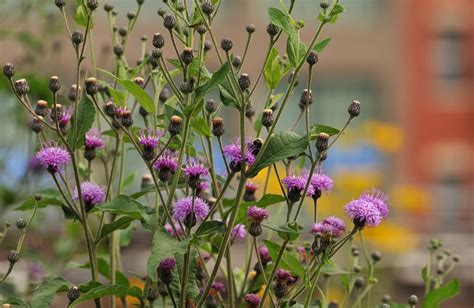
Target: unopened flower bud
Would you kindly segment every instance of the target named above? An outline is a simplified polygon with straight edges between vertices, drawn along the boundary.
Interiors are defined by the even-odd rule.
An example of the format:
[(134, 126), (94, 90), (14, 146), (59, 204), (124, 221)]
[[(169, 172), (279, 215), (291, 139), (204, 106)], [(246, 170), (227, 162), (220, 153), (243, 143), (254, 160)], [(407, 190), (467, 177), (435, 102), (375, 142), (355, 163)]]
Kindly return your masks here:
[(266, 32), (267, 30), (267, 32), (270, 36), (272, 38), (279, 33), (280, 29), (278, 26), (272, 23), (270, 23), (267, 27)]
[(253, 237), (257, 237), (261, 235), (263, 230), (262, 229), (261, 223), (257, 222), (252, 222), (249, 228), (249, 234), (253, 236)]
[(231, 61), (234, 68), (235, 67), (237, 69), (241, 66), (242, 60), (240, 56), (234, 56)]
[(180, 84), (179, 89), (183, 94), (188, 94), (192, 93), (194, 89), (194, 85), (190, 82), (184, 82)]
[(119, 58), (123, 55), (124, 51), (124, 49), (122, 45), (121, 44), (117, 44), (113, 47), (113, 51), (115, 55)]
[(206, 14), (209, 15), (214, 11), (214, 5), (209, 1), (205, 1), (201, 6), (202, 11)]
[(182, 118), (178, 116), (175, 115), (171, 117), (170, 123), (168, 129), (169, 132), (172, 136), (177, 135), (181, 132), (181, 130)]
[(312, 50), (311, 50), (308, 55), (306, 59), (306, 62), (311, 66), (317, 63), (318, 61), (318, 55), (316, 51)]
[(194, 212), (190, 212), (185, 218), (183, 222), (184, 225), (189, 229), (195, 226), (197, 222), (196, 216)]
[(15, 90), (19, 96), (24, 96), (28, 93), (30, 89), (26, 79), (21, 79), (16, 81), (15, 80), (14, 86)]
[(217, 109), (217, 104), (215, 100), (211, 99), (210, 99), (206, 101), (205, 106), (205, 110), (210, 114), (216, 111)]
[(140, 5), (144, 4), (145, 0), (137, 0), (137, 4)]
[(96, 95), (98, 91), (97, 83), (96, 78), (92, 77), (90, 77), (85, 81), (86, 89), (86, 93), (92, 96)]
[(154, 64), (157, 64), (152, 66), (156, 67), (158, 64), (159, 63), (155, 61), (158, 61), (162, 56), (162, 51), (159, 49), (153, 49), (151, 53), (151, 56), (156, 63)]
[(312, 92), (311, 90), (305, 89), (302, 93), (299, 104), (299, 107), (303, 110), (308, 106), (313, 103), (313, 99)]
[(384, 296), (383, 294), (382, 301), (384, 303), (389, 303), (392, 299), (390, 295), (389, 294), (385, 294)]
[(145, 80), (141, 77), (136, 77), (133, 79), (134, 83), (143, 88), (143, 87), (145, 84)]
[(374, 263), (378, 262), (382, 259), (382, 255), (380, 251), (375, 251), (371, 253), (371, 258)]
[(205, 25), (201, 24), (196, 27), (196, 31), (201, 35), (205, 34), (207, 31), (207, 29)]
[(160, 33), (155, 33), (153, 36), (153, 38), (152, 43), (155, 48), (161, 49), (165, 44), (164, 36)]
[(175, 16), (170, 14), (166, 14), (164, 17), (164, 19), (163, 23), (164, 27), (168, 29), (168, 30), (172, 30), (176, 25), (176, 20)]
[(207, 41), (205, 41), (204, 46), (204, 51), (207, 52), (211, 50), (212, 49), (212, 45), (211, 42)]
[(417, 304), (419, 300), (417, 296), (415, 295), (411, 295), (408, 299), (408, 303), (411, 305), (415, 305)]
[(244, 91), (249, 88), (251, 84), (249, 75), (244, 73), (242, 74), (241, 74), (238, 80), (238, 83), (241, 90)]
[(142, 176), (141, 187), (143, 189), (144, 189), (153, 185), (153, 179), (151, 174), (145, 174)]
[(365, 282), (364, 278), (363, 278), (359, 276), (357, 277), (356, 277), (354, 286), (359, 289), (365, 286)]
[(245, 116), (251, 120), (255, 114), (256, 112), (256, 111), (255, 107), (251, 104), (250, 103), (246, 105)]
[(192, 48), (187, 47), (187, 48), (184, 49), (180, 56), (181, 59), (184, 64), (187, 65), (191, 63), (194, 57)]
[(65, 0), (55, 0), (55, 5), (59, 8), (61, 8), (65, 6)]
[(57, 76), (52, 76), (49, 81), (49, 82), (48, 86), (51, 92), (56, 93), (61, 88), (61, 84)]
[(359, 265), (355, 265), (353, 268), (354, 273), (360, 273), (362, 271), (362, 267)]
[(273, 111), (270, 109), (265, 109), (263, 110), (262, 119), (262, 125), (267, 128), (272, 126), (273, 124), (274, 119), (273, 118)]
[(127, 18), (130, 20), (132, 20), (136, 18), (136, 13), (132, 11), (129, 11), (127, 14)]
[(121, 37), (125, 37), (126, 36), (128, 32), (127, 28), (123, 27), (122, 27), (118, 29), (118, 32)]
[(147, 300), (151, 302), (151, 303), (158, 299), (158, 295), (159, 297), (159, 292), (158, 288), (154, 287), (150, 287), (148, 291), (147, 298)]
[(320, 5), (320, 6), (322, 9), (326, 9), (329, 8), (330, 5), (329, 0), (321, 0)]
[(47, 116), (48, 110), (48, 105), (46, 101), (42, 100), (38, 100), (36, 104), (35, 110), (35, 114), (43, 117)]
[(90, 10), (94, 11), (92, 10), (98, 9), (96, 8), (100, 5), (99, 4), (97, 0), (87, 0), (87, 6)]
[(213, 119), (212, 124), (212, 131), (213, 135), (217, 137), (221, 137), (224, 133), (225, 132), (224, 127), (223, 119), (219, 117), (217, 117)]
[(158, 15), (162, 17), (165, 16), (166, 12), (167, 11), (163, 8), (159, 8), (157, 12)]
[(69, 304), (70, 304), (76, 300), (78, 297), (79, 299), (80, 293), (79, 288), (75, 286), (74, 286), (70, 288), (69, 289), (67, 292), (67, 296), (69, 300)]
[(111, 12), (113, 9), (114, 8), (113, 5), (112, 5), (108, 3), (107, 2), (104, 6), (104, 10), (107, 12)]
[(16, 227), (21, 230), (25, 228), (27, 224), (27, 221), (25, 219), (21, 218), (19, 218), (16, 222)]
[(15, 71), (13, 64), (9, 63), (6, 63), (3, 68), (3, 74), (8, 78), (14, 77)]
[(83, 33), (79, 30), (76, 30), (72, 32), (71, 36), (71, 40), (72, 42), (76, 47), (83, 42), (84, 38), (84, 37)]
[(12, 264), (14, 264), (18, 261), (19, 257), (19, 253), (15, 250), (11, 250), (8, 255), (7, 257), (8, 261)]
[(43, 129), (44, 127), (43, 118), (42, 116), (38, 116), (33, 118), (30, 124), (31, 129), (36, 133), (40, 133)]
[(132, 126), (133, 124), (133, 119), (130, 110), (124, 110), (122, 113), (121, 120), (121, 124), (125, 127), (127, 128)]
[(251, 34), (255, 32), (255, 28), (256, 29), (254, 24), (250, 24), (245, 27), (245, 28), (248, 33)]
[(166, 87), (162, 89), (159, 95), (159, 100), (161, 103), (165, 103), (171, 96), (171, 91), (167, 88)]
[(35, 201), (39, 202), (40, 201), (42, 200), (42, 195), (38, 193), (37, 193), (33, 195), (35, 196), (34, 197)]
[(225, 51), (227, 52), (231, 50), (233, 46), (233, 43), (231, 39), (229, 38), (223, 38), (221, 41), (221, 48)]
[(316, 148), (319, 152), (320, 153), (324, 152), (328, 147), (328, 145), (329, 135), (325, 133), (320, 133), (316, 141)]
[(454, 255), (452, 258), (453, 262), (458, 263), (460, 262), (460, 257), (458, 255)]
[(357, 117), (360, 113), (360, 102), (354, 99), (348, 108), (348, 112), (351, 118)]
[(104, 105), (104, 111), (106, 115), (112, 118), (115, 116), (116, 110), (117, 109), (114, 103), (110, 101)]
[(71, 86), (68, 93), (68, 97), (71, 102), (75, 102), (77, 100), (75, 99), (80, 99), (81, 91), (82, 90), (80, 86), (79, 89), (75, 84)]
[(57, 103), (51, 107), (51, 111), (50, 116), (52, 120), (56, 121), (60, 119), (62, 110), (62, 105)]

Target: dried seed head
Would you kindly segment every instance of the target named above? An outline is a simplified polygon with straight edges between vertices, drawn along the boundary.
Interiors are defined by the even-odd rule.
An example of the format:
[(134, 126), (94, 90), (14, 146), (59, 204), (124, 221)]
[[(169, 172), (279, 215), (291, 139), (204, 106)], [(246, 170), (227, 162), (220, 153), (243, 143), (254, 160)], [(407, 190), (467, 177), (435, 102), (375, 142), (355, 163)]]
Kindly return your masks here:
[(212, 124), (212, 131), (213, 135), (217, 137), (221, 137), (224, 133), (225, 132), (224, 127), (223, 119), (219, 117), (217, 117), (213, 119)]
[(116, 110), (117, 109), (114, 103), (110, 101), (104, 105), (104, 111), (106, 115), (112, 118), (115, 116)]
[(179, 87), (180, 91), (184, 94), (187, 94), (192, 93), (193, 89), (194, 91), (194, 87), (193, 83), (189, 82), (182, 82)]
[(233, 46), (233, 43), (231, 39), (229, 38), (223, 38), (221, 41), (221, 48), (225, 51), (227, 52), (231, 50)]
[(19, 253), (15, 250), (11, 250), (8, 255), (7, 257), (8, 261), (12, 264), (14, 264), (18, 261), (19, 257)]
[(161, 49), (165, 44), (164, 36), (160, 33), (155, 33), (153, 36), (153, 38), (152, 43), (155, 48), (157, 48)]
[(125, 37), (126, 36), (128, 32), (126, 27), (120, 27), (118, 30), (119, 35), (123, 37)]
[(206, 33), (207, 31), (207, 29), (205, 25), (201, 24), (197, 26), (196, 29), (197, 32), (202, 35)]
[(419, 300), (417, 296), (415, 295), (411, 295), (408, 299), (408, 303), (411, 305), (415, 305), (417, 304)]
[(65, 4), (65, 0), (55, 0), (55, 4), (58, 8), (62, 8), (64, 7), (66, 3)]
[(81, 87), (78, 88), (76, 84), (75, 84), (71, 86), (68, 93), (68, 97), (70, 101), (75, 101), (78, 95), (80, 100), (81, 91), (82, 91)]
[(57, 76), (52, 76), (49, 81), (49, 82), (48, 86), (51, 92), (56, 93), (61, 88), (61, 84)]
[(30, 124), (31, 129), (36, 133), (38, 133), (42, 131), (44, 127), (44, 124), (42, 120), (43, 118), (42, 116), (38, 116), (38, 117), (33, 118), (31, 123)]
[(14, 77), (15, 71), (13, 64), (9, 63), (6, 63), (3, 68), (3, 74), (8, 78)]
[(316, 51), (312, 50), (311, 50), (308, 55), (306, 59), (306, 62), (311, 66), (317, 63), (318, 61), (318, 55)]
[(165, 103), (171, 96), (171, 91), (167, 88), (166, 87), (162, 89), (159, 95), (159, 100), (161, 103)]
[(117, 44), (113, 47), (113, 51), (115, 55), (119, 58), (123, 55), (124, 51), (123, 46), (121, 44)]
[(122, 113), (121, 120), (121, 124), (125, 127), (127, 128), (132, 126), (133, 124), (133, 119), (130, 110), (124, 110)]
[[(161, 49), (156, 48), (152, 50), (151, 55), (152, 57), (155, 61), (160, 59), (162, 57), (162, 53)], [(156, 64), (158, 64), (157, 62)]]
[(16, 81), (15, 80), (14, 86), (15, 90), (19, 96), (24, 96), (28, 93), (30, 89), (26, 79), (21, 79)]
[(172, 30), (176, 25), (176, 20), (175, 16), (170, 14), (166, 14), (164, 17), (164, 19), (163, 23), (164, 27), (168, 29), (168, 30)]
[(142, 89), (145, 84), (145, 80), (141, 77), (136, 77), (133, 79), (134, 83), (135, 83), (141, 87), (142, 87)]
[(157, 12), (158, 15), (162, 17), (166, 14), (166, 10), (163, 8), (159, 8)]
[(181, 130), (182, 118), (178, 116), (175, 115), (171, 117), (170, 122), (168, 129), (169, 132), (172, 136), (177, 135), (181, 132)]
[(308, 106), (313, 103), (313, 99), (312, 92), (311, 90), (305, 89), (302, 93), (301, 97), (300, 98), (299, 107), (303, 110)]
[(360, 113), (360, 102), (354, 99), (348, 108), (348, 112), (351, 118), (357, 117)]
[(270, 109), (265, 109), (263, 110), (262, 119), (262, 125), (267, 128), (272, 126), (273, 124), (274, 119), (273, 118), (273, 111)]
[(316, 148), (319, 152), (320, 153), (324, 152), (328, 147), (328, 145), (329, 135), (325, 133), (320, 133), (317, 138), (316, 143)]
[(241, 74), (238, 80), (238, 83), (241, 90), (244, 91), (249, 88), (251, 84), (249, 75), (244, 73), (242, 74)]
[(272, 23), (270, 23), (267, 27), (266, 32), (267, 30), (267, 32), (270, 36), (272, 38), (279, 33), (280, 29), (278, 26)]
[(234, 56), (232, 59), (232, 64), (237, 70), (241, 65), (242, 60), (240, 56)]
[(114, 8), (114, 6), (108, 3), (107, 2), (104, 6), (104, 10), (107, 12), (111, 12)]
[(46, 101), (42, 100), (38, 100), (36, 104), (35, 113), (36, 114), (40, 116), (44, 117), (47, 115), (48, 111), (48, 104)]
[(92, 96), (96, 95), (98, 91), (97, 82), (95, 78), (94, 77), (90, 77), (88, 78), (87, 78), (85, 83), (86, 85), (86, 93)]
[(202, 11), (206, 14), (209, 15), (214, 11), (214, 5), (209, 1), (205, 1), (201, 6)]
[(72, 32), (71, 36), (71, 40), (73, 44), (77, 46), (78, 45), (82, 43), (84, 38), (83, 34), (80, 30), (76, 30)]
[(250, 103), (246, 105), (246, 107), (245, 116), (251, 120), (255, 114), (256, 112), (256, 111), (255, 107), (251, 104)]
[(99, 4), (97, 0), (87, 0), (87, 6), (90, 10), (94, 11), (92, 10), (98, 9), (96, 8), (100, 5)]
[(130, 20), (132, 20), (136, 18), (136, 13), (132, 11), (129, 11), (127, 14), (127, 18)]
[(194, 57), (192, 48), (188, 47), (186, 47), (181, 54), (180, 57), (183, 62), (183, 63), (187, 65), (191, 63)]
[(68, 289), (67, 295), (70, 304), (76, 300), (78, 297), (79, 299), (80, 293), (79, 288), (75, 286), (74, 286)]
[(212, 113), (216, 111), (217, 109), (217, 104), (214, 99), (210, 99), (206, 101), (205, 108), (208, 113)]
[(245, 27), (245, 28), (248, 33), (251, 34), (255, 32), (255, 28), (256, 29), (254, 24), (250, 24)]
[(50, 115), (51, 119), (55, 121), (60, 119), (60, 117), (62, 110), (62, 105), (57, 103), (51, 107), (51, 111)]
[(27, 221), (25, 219), (21, 218), (19, 218), (16, 222), (16, 227), (21, 230), (25, 228), (27, 224)]

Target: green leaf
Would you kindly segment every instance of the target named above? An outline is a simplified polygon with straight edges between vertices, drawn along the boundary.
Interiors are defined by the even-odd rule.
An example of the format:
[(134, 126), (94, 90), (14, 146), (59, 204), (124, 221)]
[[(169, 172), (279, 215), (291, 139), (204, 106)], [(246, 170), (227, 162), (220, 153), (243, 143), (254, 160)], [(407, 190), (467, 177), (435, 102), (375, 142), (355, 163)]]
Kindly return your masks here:
[(333, 263), (327, 263), (323, 265), (321, 269), (321, 273), (327, 275), (336, 275), (347, 274), (350, 272), (341, 269), (337, 264)]
[(276, 48), (272, 48), (265, 66), (264, 74), (267, 85), (270, 89), (275, 89), (277, 86), (282, 77), (282, 73), (280, 67), (280, 63), (278, 51)]
[(104, 225), (102, 229), (100, 234), (99, 241), (105, 238), (106, 236), (114, 231), (122, 229), (126, 229), (131, 223), (134, 219), (130, 217), (125, 216), (118, 219), (111, 223), (107, 224)]
[(311, 134), (311, 140), (316, 140), (320, 133), (325, 133), (329, 135), (330, 136), (337, 135), (340, 131), (339, 129), (325, 125), (320, 124), (316, 124), (312, 126), (311, 129), (310, 136)]
[(126, 97), (124, 93), (111, 87), (107, 87), (109, 93), (116, 104), (122, 107), (125, 107), (126, 105)]
[(293, 35), (295, 32), (294, 28), (291, 25), (290, 21), (290, 17), (280, 10), (276, 8), (272, 7), (271, 6), (268, 10), (268, 14), (270, 18), (271, 23), (272, 23), (276, 25), (289, 35)]
[[(45, 190), (39, 193), (42, 195), (42, 199), (38, 202), (38, 208), (44, 208), (48, 206), (48, 205), (61, 206), (63, 205), (63, 201), (61, 199), (59, 192), (51, 189), (52, 190)], [(35, 202), (34, 196), (31, 196), (19, 206), (14, 210), (20, 211), (24, 211), (33, 209), (35, 206), (36, 200)]]
[[(237, 222), (240, 222), (245, 219), (247, 211), (247, 210), (250, 206), (255, 205), (259, 207), (265, 208), (271, 205), (274, 205), (282, 202), (286, 200), (283, 196), (274, 194), (266, 194), (257, 202), (244, 202), (240, 204), (237, 216)], [(230, 204), (233, 205), (233, 199)], [(225, 206), (225, 201), (224, 204)]]
[(112, 213), (122, 215), (138, 220), (147, 218), (147, 213), (146, 208), (142, 204), (135, 200), (131, 197), (126, 195), (120, 195), (112, 201), (100, 205), (96, 207), (98, 210)]
[(217, 221), (213, 220), (215, 221), (207, 221), (199, 227), (197, 234), (199, 236), (204, 236), (215, 233), (224, 233), (226, 229), (226, 224), (221, 221)]
[(212, 75), (211, 79), (204, 84), (198, 87), (195, 91), (195, 99), (201, 98), (213, 89), (216, 88), (225, 81), (226, 77), (230, 70), (230, 65), (226, 62), (219, 70), (212, 74)]
[[(91, 128), (95, 120), (96, 112), (95, 107), (92, 101), (86, 97), (78, 104), (78, 114), (73, 116), (71, 120), (71, 128), (68, 133), (67, 140), (68, 144), (73, 148), (80, 148), (83, 144), (85, 140), (85, 135)], [(76, 126), (76, 117), (77, 119), (77, 131), (74, 135), (74, 129)]]
[(4, 300), (0, 300), (0, 305), (9, 304), (13, 306), (17, 306), (21, 308), (27, 308), (31, 306), (29, 305), (22, 300), (16, 297), (11, 296)]
[(292, 132), (283, 131), (275, 134), (270, 137), (269, 142), (259, 160), (255, 162), (249, 170), (248, 175), (251, 178), (255, 177), (259, 171), (270, 165), (286, 158), (296, 156), (304, 152), (308, 144), (307, 138)]
[(425, 265), (420, 271), (420, 275), (422, 279), (426, 284), (429, 280), (427, 269), (427, 265)]
[(125, 189), (131, 185), (134, 181), (137, 173), (135, 172), (133, 172), (128, 175), (127, 176), (123, 181), (122, 188)]
[(304, 43), (300, 40), (298, 40), (298, 35), (295, 34), (288, 37), (286, 50), (287, 49), (288, 58), (292, 67), (297, 67), (303, 59), (303, 58), (306, 53), (306, 47)]
[(327, 45), (328, 45), (332, 38), (329, 38), (322, 40), (317, 43), (314, 45), (313, 50), (319, 53), (324, 50)]
[(142, 293), (140, 289), (136, 287), (129, 288), (121, 285), (104, 285), (95, 288), (77, 298), (69, 307), (76, 307), (78, 304), (107, 296), (113, 295), (121, 297), (130, 296), (137, 298), (141, 300)]
[(269, 223), (265, 224), (262, 225), (267, 228), (277, 232), (280, 238), (284, 240), (293, 241), (297, 239), (299, 237), (301, 228), (295, 223), (286, 223), (285, 225), (279, 226), (274, 225)]
[[(75, 21), (77, 25), (83, 27), (84, 29), (87, 25), (87, 15), (88, 15), (86, 7), (84, 6), (80, 0), (76, 0), (78, 6), (75, 13), (74, 18)], [(91, 18), (89, 28), (92, 29), (93, 29), (93, 22)]]
[[(305, 270), (298, 259), (294, 255), (287, 251), (285, 251), (280, 262), (279, 266), (284, 269), (291, 271), (293, 273), (299, 275), (300, 279), (304, 279), (305, 274)], [(268, 249), (271, 256), (273, 260), (276, 260), (281, 249), (281, 246), (277, 244), (267, 240), (263, 240), (264, 244)]]
[(423, 308), (436, 308), (440, 307), (440, 304), (446, 300), (457, 295), (460, 291), (460, 283), (458, 279), (454, 279), (442, 286), (429, 292), (425, 297), (423, 303)]
[(211, 137), (211, 133), (209, 125), (207, 121), (206, 121), (202, 118), (193, 118), (191, 122), (191, 126), (200, 134), (206, 137)]
[(34, 293), (31, 300), (31, 308), (38, 308), (49, 307), (51, 302), (59, 289), (65, 286), (69, 286), (71, 284), (64, 279), (60, 277), (56, 277), (46, 281), (42, 283)]
[(187, 248), (188, 242), (187, 240), (178, 241), (177, 239), (171, 237), (166, 233), (162, 231), (158, 230), (154, 233), (153, 239), (153, 243), (150, 255), (147, 262), (147, 274), (154, 283), (156, 280), (156, 271), (159, 264), (164, 258), (173, 256), (176, 254), (181, 255), (185, 254)]
[(99, 70), (115, 80), (136, 99), (137, 102), (150, 114), (156, 115), (156, 107), (153, 100), (147, 92), (133, 81), (124, 79), (120, 79), (111, 73), (105, 70), (99, 69)]
[(238, 106), (238, 102), (237, 101), (227, 89), (223, 86), (219, 86), (220, 95), (220, 99), (225, 106), (231, 106), (235, 107)]

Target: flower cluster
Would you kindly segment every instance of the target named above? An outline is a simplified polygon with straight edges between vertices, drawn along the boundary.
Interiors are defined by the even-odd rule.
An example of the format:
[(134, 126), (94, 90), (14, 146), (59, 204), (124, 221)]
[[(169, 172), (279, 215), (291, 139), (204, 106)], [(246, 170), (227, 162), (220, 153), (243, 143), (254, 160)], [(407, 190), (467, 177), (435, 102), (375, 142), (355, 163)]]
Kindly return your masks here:
[[(81, 190), (81, 194), (84, 204), (85, 208), (87, 212), (91, 210), (94, 206), (104, 202), (106, 196), (105, 192), (101, 187), (96, 184), (92, 182), (83, 182), (80, 186)], [(79, 201), (79, 194), (77, 188), (73, 192), (72, 197), (75, 202)]]
[(194, 226), (198, 222), (204, 219), (208, 215), (210, 210), (208, 205), (205, 201), (198, 197), (195, 198), (191, 197), (187, 197), (181, 199), (174, 203), (173, 210), (173, 218), (177, 221), (184, 223), (188, 228)]
[(387, 215), (389, 210), (388, 207), (388, 199), (386, 195), (379, 190), (374, 188), (369, 192), (362, 194), (359, 198), (354, 200), (347, 204), (344, 208), (346, 214), (353, 222), (355, 226), (361, 228), (366, 226), (369, 227), (374, 227), (380, 224)]
[(69, 163), (71, 158), (68, 152), (64, 149), (60, 147), (56, 146), (46, 146), (39, 151), (36, 155), (37, 158), (43, 166), (47, 168), (50, 173), (55, 173), (61, 170), (61, 167)]
[(334, 216), (331, 216), (326, 218), (321, 222), (313, 224), (310, 232), (314, 235), (320, 235), (325, 238), (338, 238), (344, 233), (345, 229), (345, 225), (342, 219), (338, 218)]

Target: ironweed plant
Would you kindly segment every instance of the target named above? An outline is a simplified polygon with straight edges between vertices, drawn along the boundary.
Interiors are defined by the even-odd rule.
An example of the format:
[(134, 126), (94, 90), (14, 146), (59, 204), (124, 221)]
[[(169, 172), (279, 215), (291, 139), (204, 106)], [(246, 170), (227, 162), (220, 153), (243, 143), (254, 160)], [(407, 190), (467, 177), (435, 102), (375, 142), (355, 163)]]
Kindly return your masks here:
[[(121, 28), (116, 26), (117, 11), (109, 3), (103, 6), (108, 18), (115, 62), (111, 70), (96, 68), (91, 30), (99, 5), (97, 0), (78, 1), (74, 20), (79, 30), (72, 30), (67, 13), (65, 0), (55, 0), (76, 56), (70, 69), (75, 72), (75, 83), (65, 90), (58, 76), (50, 77), (51, 100), (30, 101), (28, 80), (16, 78), (14, 65), (5, 64), (3, 71), (18, 101), (31, 116), (31, 128), (38, 138), (36, 159), (50, 174), (57, 190), (34, 194), (20, 208), (33, 210), (29, 220), (19, 219), (15, 225), (21, 232), (17, 248), (8, 254), (9, 267), (0, 283), (6, 280), (21, 257), (23, 241), (37, 210), (48, 205), (60, 205), (68, 219), (81, 226), (88, 260), (82, 267), (89, 269), (91, 279), (76, 286), (62, 277), (50, 277), (38, 287), (30, 299), (9, 298), (1, 302), (24, 307), (48, 307), (57, 294), (66, 294), (71, 307), (93, 300), (96, 306), (128, 306), (132, 297), (140, 307), (172, 306), (179, 307), (337, 307), (320, 282), (339, 274), (345, 294), (341, 307), (403, 307), (386, 296), (382, 302), (371, 298), (371, 291), (377, 283), (375, 268), (381, 258), (380, 252), (368, 253), (363, 240), (364, 229), (377, 227), (389, 214), (388, 196), (376, 188), (370, 189), (344, 206), (350, 224), (335, 216), (320, 218), (318, 214), (318, 200), (333, 190), (333, 180), (321, 170), (335, 143), (361, 111), (361, 103), (355, 99), (347, 105), (347, 120), (340, 129), (311, 123), (310, 110), (313, 105), (312, 80), (321, 53), (330, 40), (319, 38), (325, 27), (335, 23), (345, 9), (338, 1), (321, 0), (317, 28), (306, 30), (313, 33), (310, 42), (303, 42), (300, 36), (305, 22), (292, 19), (292, 13), (297, 1), (268, 9), (268, 48), (257, 76), (244, 73), (256, 27), (251, 24), (246, 27), (245, 51), (241, 57), (232, 52), (235, 42), (229, 38), (217, 39), (213, 27), (221, 4), (219, 0), (163, 1), (166, 8), (160, 8), (157, 13), (162, 19), (161, 33), (155, 33), (151, 41), (153, 48), (149, 53), (147, 37), (142, 37), (142, 55), (136, 66), (125, 58), (131, 36), (145, 0), (137, 0), (137, 9), (127, 14), (128, 26)], [(120, 231), (139, 225), (154, 237), (143, 277), (143, 287), (131, 286), (127, 274), (122, 272)], [(444, 299), (455, 294), (460, 287), (456, 279), (444, 285), (445, 278), (459, 258), (443, 254), (435, 267), (433, 255), (439, 248), (439, 242), (433, 241), (430, 247), (430, 263), (421, 272), (426, 285), (424, 307), (435, 307)], [(300, 72), (307, 70), (305, 91), (298, 93), (300, 113), (298, 121), (304, 121), (305, 135), (277, 129), (293, 99), (296, 84), (303, 81)], [(124, 194), (125, 166), (131, 164), (130, 147), (137, 153), (148, 172), (142, 179), (142, 190), (132, 195)], [(269, 174), (274, 171), (282, 188), (279, 194), (266, 194), (267, 184), (260, 188), (251, 181), (259, 173)], [(239, 137), (230, 141), (226, 135), (224, 120), (218, 115), (226, 110), (238, 111)], [(233, 260), (234, 244), (240, 242), (246, 245), (244, 266), (236, 270)], [(311, 226), (307, 225), (308, 218), (303, 219), (305, 201), (310, 201), (314, 208)], [(347, 253), (348, 265), (339, 267), (333, 259), (340, 252)], [(259, 85), (268, 93), (258, 106), (254, 106)], [(216, 171), (217, 157), (224, 162), (226, 173), (220, 176)], [(215, 56), (220, 68), (212, 72), (207, 67), (210, 58)], [(419, 299), (413, 295), (405, 307), (414, 307)], [(89, 61), (91, 70), (82, 75), (84, 61)], [(289, 78), (289, 83), (281, 94), (276, 89)], [(212, 93), (220, 93), (220, 102), (208, 98)], [(279, 50), (277, 42), (286, 40), (286, 50)], [(312, 238), (311, 244), (300, 240), (305, 233)], [(351, 246), (355, 237), (359, 237), (360, 247)], [(106, 259), (97, 257), (101, 248), (106, 254)], [(358, 259), (363, 259), (367, 267), (364, 271)], [(274, 212), (269, 207), (284, 215), (284, 221)], [(254, 124), (249, 128), (246, 117)]]

